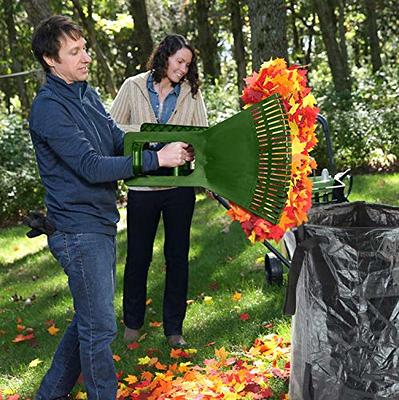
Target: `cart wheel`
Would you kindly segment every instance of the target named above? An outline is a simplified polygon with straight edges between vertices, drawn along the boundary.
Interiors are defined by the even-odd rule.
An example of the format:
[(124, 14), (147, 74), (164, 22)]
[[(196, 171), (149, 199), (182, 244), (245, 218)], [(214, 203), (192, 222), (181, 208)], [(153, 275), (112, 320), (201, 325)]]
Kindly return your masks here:
[(279, 259), (273, 254), (269, 253), (265, 255), (265, 265), (266, 279), (268, 283), (269, 284), (283, 285), (283, 266)]

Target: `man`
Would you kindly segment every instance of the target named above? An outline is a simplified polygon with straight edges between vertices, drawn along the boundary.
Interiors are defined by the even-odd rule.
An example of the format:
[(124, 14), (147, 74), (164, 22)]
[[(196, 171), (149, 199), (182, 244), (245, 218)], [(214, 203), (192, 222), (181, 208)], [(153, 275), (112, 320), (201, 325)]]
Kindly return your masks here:
[[(48, 220), (55, 228), (55, 232), (48, 237), (49, 248), (67, 274), (75, 311), (74, 317), (59, 345), (50, 368), (43, 380), (36, 396), (37, 400), (67, 399), (77, 379), (82, 371), (89, 400), (107, 400), (116, 399), (117, 383), (110, 345), (116, 334), (116, 325), (113, 304), (116, 256), (115, 251), (116, 224), (119, 218), (116, 206), (116, 180), (133, 177), (133, 158), (123, 156), (123, 133), (106, 112), (97, 94), (86, 82), (89, 72), (88, 67), (91, 61), (86, 49), (86, 42), (80, 27), (64, 16), (53, 16), (41, 22), (33, 36), (32, 46), (34, 53), (46, 72), (46, 82), (41, 88), (33, 103), (30, 118), (30, 131), (36, 154), (39, 170), (45, 189)], [(170, 143), (159, 151), (143, 151), (143, 173), (162, 166), (174, 167), (192, 159), (192, 155), (184, 142)]]

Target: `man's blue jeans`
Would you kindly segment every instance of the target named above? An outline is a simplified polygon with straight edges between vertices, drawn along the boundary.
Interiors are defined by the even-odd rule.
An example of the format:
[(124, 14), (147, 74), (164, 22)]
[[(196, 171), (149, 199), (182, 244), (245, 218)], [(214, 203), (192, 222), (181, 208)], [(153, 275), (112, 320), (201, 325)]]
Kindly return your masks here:
[(73, 320), (67, 329), (57, 349), (50, 367), (42, 382), (36, 397), (37, 400), (52, 400), (70, 393), (77, 379), (82, 372), (89, 400), (111, 400), (116, 398), (117, 382), (110, 345), (116, 335), (116, 325), (113, 301), (115, 284), (116, 248), (115, 236), (93, 233), (84, 233), (72, 234), (57, 231), (48, 238), (48, 244), (52, 253), (59, 262), (67, 275), (69, 287), (72, 295), (75, 312)]

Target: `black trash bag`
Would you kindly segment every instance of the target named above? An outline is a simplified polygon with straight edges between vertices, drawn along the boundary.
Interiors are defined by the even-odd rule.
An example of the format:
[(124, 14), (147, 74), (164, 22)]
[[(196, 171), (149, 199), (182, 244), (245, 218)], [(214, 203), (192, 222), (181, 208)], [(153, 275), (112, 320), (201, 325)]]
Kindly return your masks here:
[(320, 206), (311, 210), (308, 223), (299, 232), (298, 244), (294, 254), (290, 271), (286, 310), (293, 314), (290, 398), (294, 400), (338, 400), (399, 399), (399, 207), (354, 202), (327, 206)]

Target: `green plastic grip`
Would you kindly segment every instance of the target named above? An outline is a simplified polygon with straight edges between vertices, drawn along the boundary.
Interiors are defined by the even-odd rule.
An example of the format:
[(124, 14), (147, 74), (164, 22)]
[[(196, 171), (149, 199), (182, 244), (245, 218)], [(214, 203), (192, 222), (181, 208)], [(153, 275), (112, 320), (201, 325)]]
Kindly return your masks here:
[(143, 149), (144, 143), (133, 142), (131, 150), (132, 150), (132, 158), (133, 170), (134, 176), (143, 176)]

